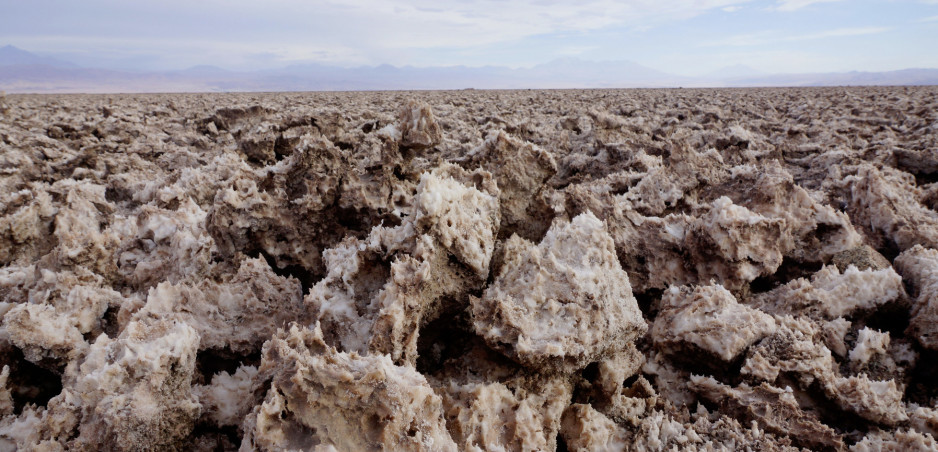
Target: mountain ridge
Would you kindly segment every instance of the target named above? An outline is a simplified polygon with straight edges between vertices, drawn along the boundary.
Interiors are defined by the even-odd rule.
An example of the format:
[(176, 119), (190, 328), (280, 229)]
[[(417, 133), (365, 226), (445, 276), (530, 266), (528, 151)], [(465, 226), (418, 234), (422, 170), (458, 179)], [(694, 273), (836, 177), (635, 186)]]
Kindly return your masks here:
[(110, 69), (81, 67), (65, 61), (41, 56), (8, 45), (0, 48), (0, 89), (9, 93), (67, 93), (268, 91), (395, 90), (490, 89), (627, 88), (784, 86), (889, 85), (938, 85), (938, 69), (916, 68), (877, 72), (861, 71), (790, 74), (765, 74), (743, 65), (727, 66), (705, 76), (692, 77), (670, 74), (628, 60), (606, 61), (590, 61), (570, 57), (557, 59), (528, 68), (447, 66), (424, 67), (383, 65), (343, 68), (309, 61), (284, 67), (246, 71), (233, 71), (212, 65), (200, 65), (181, 70), (134, 72)]

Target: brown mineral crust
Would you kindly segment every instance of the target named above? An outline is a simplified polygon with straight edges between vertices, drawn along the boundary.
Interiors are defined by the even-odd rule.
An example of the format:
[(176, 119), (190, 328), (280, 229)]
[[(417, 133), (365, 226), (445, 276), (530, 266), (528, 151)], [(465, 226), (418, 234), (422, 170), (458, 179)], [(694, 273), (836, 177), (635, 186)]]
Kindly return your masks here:
[(265, 345), (264, 356), (259, 372), (272, 382), (265, 401), (246, 419), (245, 427), (253, 427), (248, 436), (253, 436), (253, 447), (264, 449), (308, 447), (321, 443), (331, 444), (340, 450), (406, 449), (411, 450), (458, 450), (446, 428), (441, 399), (433, 391), (424, 377), (411, 368), (395, 366), (387, 355), (362, 356), (338, 351), (325, 343), (318, 324), (312, 330), (292, 325), (289, 329), (280, 331)]
[[(627, 416), (626, 413), (634, 403), (630, 400), (624, 399), (638, 397), (635, 390), (625, 387), (625, 382), (634, 376), (638, 377), (635, 381), (646, 381), (639, 374), (645, 362), (645, 357), (637, 348), (634, 343), (630, 343), (628, 347), (620, 352), (602, 360), (598, 361), (596, 368), (596, 376), (594, 381), (589, 382), (591, 391), (590, 395), (592, 404), (605, 414), (612, 416)], [(629, 404), (629, 407), (624, 407), (623, 404)]]
[(691, 376), (690, 387), (711, 402), (717, 404), (724, 413), (730, 414), (742, 420), (754, 420), (764, 429), (775, 434), (788, 436), (795, 444), (815, 450), (844, 450), (845, 446), (841, 437), (834, 430), (820, 422), (817, 417), (802, 410), (789, 389), (788, 391), (765, 384), (753, 387), (743, 384), (735, 388), (722, 384), (710, 377)]
[(339, 242), (347, 230), (338, 224), (335, 210), (342, 173), (347, 172), (347, 164), (341, 150), (322, 138), (314, 138), (305, 143), (288, 158), (280, 162), (262, 179), (248, 173), (234, 180), (230, 187), (218, 191), (207, 221), (207, 228), (216, 242), (219, 254), (225, 258), (231, 258), (239, 251), (248, 254), (263, 252), (272, 257), (280, 267), (299, 265), (317, 273), (322, 271), (321, 253), (328, 242)]
[(0, 265), (9, 265), (17, 261), (24, 263), (29, 263), (48, 253), (56, 245), (51, 235), (55, 216), (58, 210), (53, 204), (52, 198), (47, 191), (48, 187), (36, 187), (36, 190), (23, 189), (19, 192), (15, 192), (11, 189), (4, 202), (3, 217), (0, 217)]
[(480, 338), (471, 336), (455, 355), (442, 363), (439, 369), (427, 378), (442, 399), (448, 429), (461, 450), (489, 449), (508, 450), (555, 450), (562, 412), (571, 401), (572, 386), (565, 376), (553, 374), (545, 375), (529, 371), (495, 351), (488, 348)]
[(10, 366), (4, 365), (0, 371), (0, 415), (5, 416), (13, 414), (14, 408), (12, 396), (9, 385)]
[(212, 249), (215, 243), (205, 229), (206, 212), (199, 207), (192, 199), (187, 197), (173, 210), (152, 207), (148, 205), (141, 207), (135, 222), (122, 222), (118, 230), (124, 240), (116, 253), (117, 271), (124, 283), (140, 289), (150, 288), (161, 282), (180, 283), (210, 267), (212, 258)]
[(932, 349), (938, 349), (938, 252), (934, 249), (916, 245), (898, 256), (895, 260), (895, 267), (911, 288), (915, 301), (911, 311), (911, 319), (908, 333), (925, 347)]
[(444, 412), (449, 430), (461, 450), (484, 449), (496, 449), (510, 451), (537, 450), (555, 450), (561, 414), (570, 400), (570, 385), (560, 378), (548, 379), (535, 389), (529, 390), (523, 387), (511, 388), (501, 383), (468, 382), (463, 384), (451, 382), (437, 391), (443, 399)]
[(920, 189), (916, 186), (914, 177), (904, 172), (893, 170), (881, 170), (867, 164), (860, 168), (857, 175), (850, 181), (851, 195), (850, 214), (855, 224), (861, 225), (868, 230), (874, 245), (885, 247), (896, 247), (900, 252), (917, 245), (932, 247), (938, 246), (938, 213), (924, 206), (918, 201)]
[(484, 171), (468, 172), (457, 166), (443, 165), (433, 172), (422, 174), (414, 201), (416, 209), (415, 222), (419, 230), (434, 237), (450, 254), (474, 271), (480, 279), (487, 279), (489, 271), (489, 264), (494, 248), (494, 242), (500, 223), (499, 200), (499, 190), (491, 174)]
[(369, 341), (369, 348), (379, 353), (390, 354), (396, 362), (406, 362), (413, 366), (417, 358), (417, 344), (420, 328), (446, 311), (465, 305), (464, 293), (480, 283), (470, 270), (454, 262), (431, 241), (429, 236), (423, 235), (418, 244), (414, 256), (403, 256), (392, 265), (389, 282), (375, 300), (379, 308), (373, 325), (373, 333)]
[(760, 165), (743, 165), (732, 168), (730, 177), (722, 184), (713, 186), (705, 190), (705, 199), (716, 199), (720, 196), (727, 196), (734, 202), (758, 214), (769, 218), (783, 220), (791, 230), (791, 242), (779, 244), (785, 256), (799, 262), (826, 262), (837, 253), (861, 245), (861, 239), (847, 215), (819, 201), (810, 192), (796, 184), (791, 174), (784, 170), (778, 160), (769, 160)]
[(28, 407), (19, 415), (6, 418), (0, 426), (0, 444), (12, 442), (15, 448), (22, 450), (51, 449), (160, 450), (182, 447), (182, 442), (190, 433), (200, 412), (200, 405), (192, 393), (190, 383), (195, 366), (195, 359), (199, 338), (196, 332), (186, 324), (169, 321), (152, 321), (147, 323), (132, 322), (116, 340), (101, 335), (81, 359), (72, 361), (65, 370), (62, 392), (50, 400), (46, 408)]
[[(245, 169), (226, 187), (219, 188), (209, 215), (208, 228), (218, 245), (218, 252), (224, 257), (229, 257), (240, 251), (247, 254), (264, 253), (275, 261), (280, 268), (296, 265), (317, 276), (324, 272), (321, 253), (348, 235), (363, 237), (372, 227), (396, 217), (391, 213), (410, 203), (403, 194), (411, 190), (414, 182), (398, 179), (392, 172), (403, 164), (395, 137), (358, 136), (354, 138), (343, 134), (311, 132), (299, 137), (289, 154), (276, 163), (254, 170)], [(410, 126), (425, 127), (429, 120), (419, 115), (415, 118), (405, 118)], [(349, 154), (346, 140), (359, 141), (355, 153)]]
[(893, 432), (884, 432), (880, 431), (868, 435), (851, 447), (851, 451), (858, 452), (900, 452), (913, 451), (920, 452), (933, 451), (938, 449), (938, 441), (930, 434), (924, 434), (912, 429), (904, 430), (900, 429)]
[(2, 324), (4, 331), (12, 343), (22, 350), (27, 360), (34, 362), (39, 362), (46, 358), (51, 358), (68, 361), (81, 355), (87, 345), (80, 331), (72, 324), (69, 317), (59, 314), (53, 306), (36, 304), (18, 304), (5, 313)]
[[(396, 362), (415, 363), (419, 328), (439, 315), (445, 297), (460, 299), (470, 287), (478, 286), (487, 275), (498, 224), (497, 190), (489, 174), (483, 171), (470, 173), (455, 166), (445, 166), (423, 176), (415, 197), (415, 224), (409, 221), (393, 229), (375, 228), (366, 240), (349, 239), (337, 248), (326, 252), (328, 275), (310, 291), (306, 302), (318, 320), (326, 325), (328, 342), (344, 351), (389, 353)], [(469, 187), (455, 180), (453, 176), (470, 183)], [(477, 190), (473, 180), (486, 192)], [(454, 263), (450, 256), (462, 264)]]
[[(774, 274), (785, 258), (808, 262), (824, 262), (838, 252), (858, 245), (861, 239), (845, 215), (817, 202), (804, 190), (794, 184), (789, 174), (776, 164), (770, 163), (762, 167), (746, 166), (735, 167), (732, 172), (713, 170), (715, 177), (694, 183), (696, 176), (691, 169), (677, 170), (659, 166), (651, 170), (623, 195), (614, 195), (614, 181), (608, 178), (591, 183), (568, 187), (553, 199), (554, 209), (568, 216), (589, 210), (605, 220), (615, 242), (618, 257), (632, 278), (636, 292), (665, 288), (671, 284), (705, 283), (715, 277), (733, 292), (743, 292), (755, 278)], [(694, 155), (697, 160), (708, 161), (706, 156), (684, 151), (684, 155)], [(678, 200), (691, 205), (678, 207)], [(679, 177), (671, 174), (693, 174)]]
[(879, 381), (870, 379), (867, 375), (862, 374), (858, 376), (838, 377), (833, 381), (825, 383), (825, 390), (829, 397), (845, 410), (854, 412), (865, 419), (888, 426), (894, 426), (909, 420), (902, 403), (903, 392), (899, 388), (894, 380)]
[(776, 451), (796, 451), (801, 449), (791, 446), (787, 437), (779, 437), (760, 429), (755, 425), (747, 429), (734, 419), (725, 416), (713, 418), (704, 411), (691, 416), (685, 412), (672, 415), (656, 410), (642, 420), (641, 424), (630, 428), (622, 427), (588, 405), (572, 404), (565, 413), (562, 434), (570, 451), (619, 451), (674, 450), (683, 451), (706, 450), (733, 450), (745, 445), (759, 450)]
[[(623, 433), (614, 433), (615, 437), (624, 436), (628, 451), (663, 450), (734, 450), (744, 445), (755, 450), (778, 451), (796, 451), (801, 449), (791, 446), (791, 440), (785, 436), (777, 436), (762, 429), (756, 424), (750, 424), (748, 428), (732, 417), (708, 412), (701, 406), (696, 413), (691, 414), (684, 410), (677, 410), (672, 407), (663, 406), (642, 417), (638, 425), (622, 428)], [(602, 422), (599, 413), (591, 413), (590, 420)]]
[(525, 142), (502, 131), (491, 133), (479, 147), (470, 151), (460, 163), (470, 169), (480, 166), (493, 174), (500, 189), (499, 202), (501, 213), (501, 227), (499, 233), (499, 238), (506, 238), (515, 233), (529, 240), (536, 240), (542, 237), (550, 223), (551, 213), (549, 207), (544, 199), (545, 184), (556, 172), (556, 164), (551, 154), (531, 143)]
[(907, 421), (908, 417), (902, 404), (902, 391), (895, 380), (873, 380), (864, 374), (845, 376), (841, 374), (830, 350), (823, 343), (821, 330), (808, 318), (777, 317), (778, 327), (777, 331), (750, 348), (741, 373), (771, 384), (775, 384), (781, 375), (793, 375), (801, 387), (805, 389), (816, 387), (831, 401), (844, 410), (876, 423), (893, 426)]
[(938, 173), (938, 153), (934, 152), (934, 149), (908, 149), (898, 148), (893, 151), (896, 161), (895, 167), (899, 169), (917, 176), (931, 176)]
[[(82, 419), (75, 445), (107, 444), (118, 449), (153, 449), (172, 445), (179, 448), (180, 443), (189, 433), (201, 410), (200, 405), (192, 393), (190, 383), (195, 364), (195, 355), (199, 342), (199, 335), (188, 324), (167, 320), (160, 320), (144, 323), (134, 322), (128, 325), (117, 339), (112, 342), (103, 337), (94, 343), (86, 359), (75, 369), (76, 375), (67, 372), (67, 382), (74, 378), (74, 392), (81, 401)], [(139, 380), (133, 377), (143, 372), (147, 375)]]
[(505, 245), (505, 260), (495, 280), (485, 291), (482, 298), (472, 298), (471, 307), (474, 329), (488, 344), (528, 367), (535, 369), (554, 369), (571, 372), (614, 352), (648, 330), (632, 294), (627, 275), (618, 264), (612, 239), (605, 230), (603, 223), (589, 212), (578, 216), (569, 222), (556, 222), (538, 245), (513, 235)]
[(442, 140), (442, 130), (433, 114), (430, 105), (425, 102), (418, 102), (411, 100), (400, 111), (398, 122), (401, 136), (400, 143), (402, 147), (419, 151), (439, 144)]
[[(685, 233), (684, 239), (685, 247), (693, 256), (691, 268), (698, 281), (702, 282), (714, 278), (721, 281), (732, 281), (749, 282), (761, 275), (774, 273), (781, 264), (786, 245), (791, 234), (784, 220), (766, 218), (744, 207), (735, 205), (725, 196), (713, 201), (711, 210), (690, 224)], [(713, 265), (712, 260), (724, 261), (724, 265)]]
[(676, 407), (692, 407), (699, 402), (699, 396), (688, 388), (687, 383), (690, 379), (692, 373), (671, 360), (665, 354), (651, 349), (642, 368), (643, 375), (648, 375), (650, 380), (654, 385), (653, 389), (660, 395), (660, 399), (666, 401)]
[(831, 352), (817, 336), (821, 335), (820, 331), (812, 322), (805, 318), (782, 317), (776, 319), (778, 326), (776, 332), (752, 346), (747, 353), (746, 361), (741, 370), (741, 374), (752, 376), (769, 383), (775, 383), (782, 372), (795, 374), (802, 386), (808, 386), (819, 380), (833, 380), (835, 376), (835, 362)]
[(893, 265), (883, 255), (868, 245), (863, 245), (857, 247), (842, 251), (836, 254), (832, 258), (831, 263), (837, 267), (841, 272), (845, 272), (851, 264), (859, 270), (865, 270), (870, 269), (875, 270), (879, 270), (891, 267)]
[(219, 427), (230, 426), (238, 426), (253, 408), (257, 402), (254, 397), (255, 384), (258, 368), (251, 366), (240, 366), (234, 373), (221, 372), (213, 376), (210, 383), (206, 385), (193, 386), (192, 390), (202, 406), (202, 417), (209, 419)]
[(561, 434), (569, 451), (620, 451), (625, 450), (628, 443), (626, 432), (614, 422), (594, 409), (588, 404), (571, 404), (564, 412), (561, 430)]
[(2, 334), (3, 338), (15, 344), (29, 361), (46, 366), (54, 364), (58, 367), (64, 366), (69, 359), (77, 358), (87, 348), (86, 335), (92, 338), (101, 333), (109, 324), (101, 318), (107, 310), (119, 308), (126, 299), (108, 286), (102, 277), (79, 266), (71, 270), (56, 271), (39, 269), (35, 266), (23, 267), (9, 266), (0, 270), (0, 293), (5, 301), (0, 303)]
[(910, 423), (918, 432), (930, 434), (933, 436), (938, 432), (938, 409), (919, 406), (913, 403), (908, 406), (908, 410), (910, 418)]

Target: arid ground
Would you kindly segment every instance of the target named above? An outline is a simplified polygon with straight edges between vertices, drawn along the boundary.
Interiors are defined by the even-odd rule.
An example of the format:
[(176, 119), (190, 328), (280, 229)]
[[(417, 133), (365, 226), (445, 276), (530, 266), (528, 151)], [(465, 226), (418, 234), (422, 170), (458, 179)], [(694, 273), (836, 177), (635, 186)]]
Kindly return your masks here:
[(725, 89), (124, 95), (7, 95), (0, 103), (0, 450), (584, 450), (937, 450), (938, 421), (938, 87)]

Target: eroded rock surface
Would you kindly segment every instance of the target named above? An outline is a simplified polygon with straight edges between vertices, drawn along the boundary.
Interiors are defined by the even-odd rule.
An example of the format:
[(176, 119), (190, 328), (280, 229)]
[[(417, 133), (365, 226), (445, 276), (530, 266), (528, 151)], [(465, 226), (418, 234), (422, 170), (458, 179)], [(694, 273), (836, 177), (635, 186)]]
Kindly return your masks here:
[(937, 450), (938, 420), (938, 90), (932, 87), (714, 90), (621, 90), (29, 96), (0, 96), (0, 451), (27, 450), (506, 450)]

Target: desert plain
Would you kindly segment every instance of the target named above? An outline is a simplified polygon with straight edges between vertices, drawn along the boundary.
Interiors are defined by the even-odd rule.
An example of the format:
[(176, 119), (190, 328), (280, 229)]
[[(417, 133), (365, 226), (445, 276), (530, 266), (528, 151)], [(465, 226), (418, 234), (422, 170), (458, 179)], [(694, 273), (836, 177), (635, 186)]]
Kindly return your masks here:
[(272, 93), (112, 95), (8, 95), (0, 98), (0, 450), (411, 450), (444, 451), (938, 450), (938, 87), (837, 87), (833, 88)]

